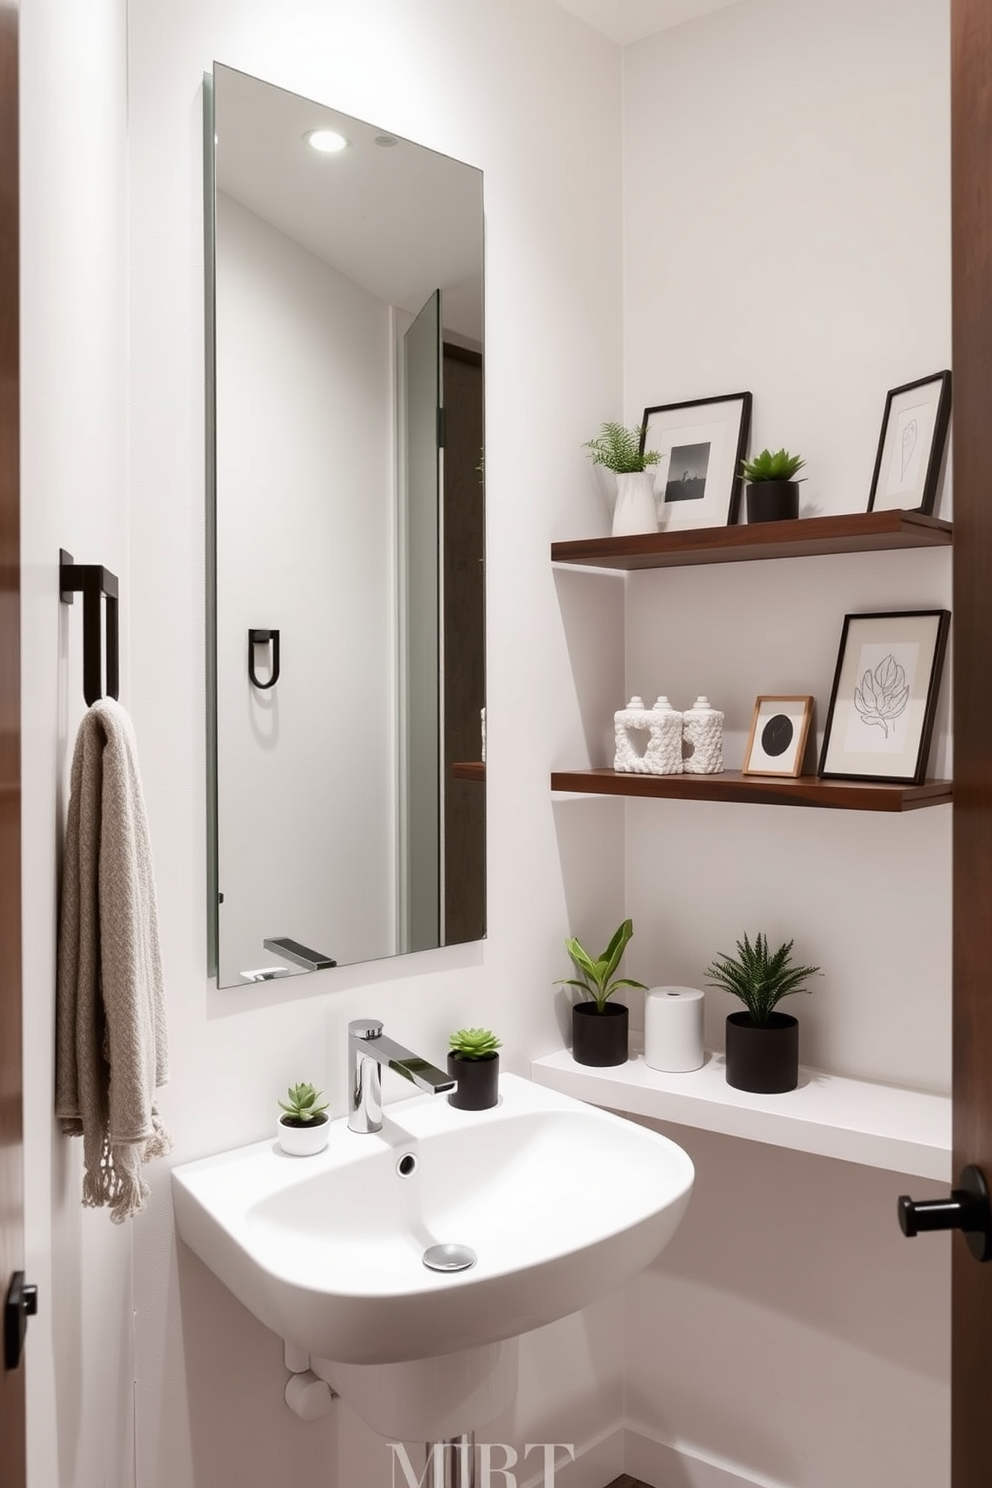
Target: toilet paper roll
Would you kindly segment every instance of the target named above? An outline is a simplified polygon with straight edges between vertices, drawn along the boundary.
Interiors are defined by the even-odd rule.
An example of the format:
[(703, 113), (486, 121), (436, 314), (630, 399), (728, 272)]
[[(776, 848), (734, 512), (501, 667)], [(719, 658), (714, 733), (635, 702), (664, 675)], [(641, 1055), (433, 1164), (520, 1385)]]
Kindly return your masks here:
[(645, 1063), (652, 1068), (667, 1072), (687, 1072), (701, 1067), (704, 1062), (703, 1027), (704, 993), (698, 989), (674, 986), (649, 988), (645, 1000)]

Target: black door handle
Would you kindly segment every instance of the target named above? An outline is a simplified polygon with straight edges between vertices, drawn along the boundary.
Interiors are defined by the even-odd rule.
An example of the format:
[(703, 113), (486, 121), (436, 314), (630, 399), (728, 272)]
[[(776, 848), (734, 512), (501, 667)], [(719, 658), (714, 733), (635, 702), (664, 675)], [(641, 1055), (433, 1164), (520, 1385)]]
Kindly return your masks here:
[(981, 1170), (971, 1164), (962, 1171), (958, 1186), (947, 1199), (916, 1202), (904, 1194), (898, 1198), (898, 1218), (903, 1234), (911, 1238), (922, 1232), (956, 1229), (963, 1231), (970, 1251), (977, 1260), (984, 1262), (992, 1260), (992, 1210), (987, 1183)]
[(4, 1308), (4, 1366), (7, 1371), (17, 1369), (21, 1358), (27, 1325), (27, 1318), (37, 1314), (38, 1296), (37, 1286), (25, 1284), (24, 1271), (15, 1271), (12, 1276)]
[[(259, 690), (268, 690), (276, 684), (280, 675), (280, 631), (275, 629), (248, 628), (248, 673), (251, 684)], [(255, 667), (255, 645), (271, 645), (272, 649), (271, 656), (271, 668), (269, 680), (265, 682), (259, 680)]]

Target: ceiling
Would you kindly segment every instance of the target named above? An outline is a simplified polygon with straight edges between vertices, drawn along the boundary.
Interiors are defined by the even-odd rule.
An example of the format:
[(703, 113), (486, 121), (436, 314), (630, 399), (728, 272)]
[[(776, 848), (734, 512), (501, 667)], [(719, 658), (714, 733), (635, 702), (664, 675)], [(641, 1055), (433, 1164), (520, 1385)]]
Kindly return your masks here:
[[(483, 248), (482, 177), (479, 170), (233, 69), (215, 63), (216, 187), (383, 302), (417, 313), (432, 290), (442, 289), (445, 330), (482, 345), (482, 270)], [(340, 156), (318, 156), (303, 143), (306, 134), (317, 127), (339, 129), (351, 143)]]
[(618, 43), (626, 44), (738, 2), (740, 0), (554, 0), (558, 5)]

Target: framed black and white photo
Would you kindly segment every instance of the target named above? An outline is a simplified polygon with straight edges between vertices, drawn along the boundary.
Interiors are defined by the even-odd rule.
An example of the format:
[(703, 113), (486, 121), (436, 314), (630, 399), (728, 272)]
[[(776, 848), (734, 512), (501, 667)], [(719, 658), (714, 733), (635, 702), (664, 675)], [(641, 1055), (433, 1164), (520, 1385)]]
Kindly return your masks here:
[(951, 613), (944, 610), (845, 615), (818, 773), (821, 778), (859, 779), (918, 785), (924, 782)]
[(751, 392), (645, 408), (642, 423), (641, 450), (657, 450), (662, 458), (653, 469), (659, 509), (659, 528), (663, 531), (725, 525), (736, 522), (741, 490), (740, 466), (746, 452), (752, 401)]
[(951, 373), (947, 370), (888, 391), (867, 510), (911, 510), (932, 516), (951, 412)]
[(802, 772), (806, 744), (813, 713), (814, 697), (809, 695), (793, 695), (777, 696), (759, 695), (756, 699), (750, 734), (746, 748), (742, 773), (775, 776), (798, 777)]

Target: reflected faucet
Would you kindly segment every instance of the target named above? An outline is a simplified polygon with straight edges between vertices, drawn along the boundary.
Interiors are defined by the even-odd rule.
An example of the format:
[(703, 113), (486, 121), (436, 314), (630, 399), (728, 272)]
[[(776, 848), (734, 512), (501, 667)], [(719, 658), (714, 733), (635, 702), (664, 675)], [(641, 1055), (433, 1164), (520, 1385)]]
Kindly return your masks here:
[(372, 1133), (380, 1130), (383, 1124), (381, 1089), (381, 1067), (384, 1063), (425, 1092), (435, 1095), (454, 1089), (456, 1082), (442, 1071), (384, 1035), (381, 1021), (373, 1019), (361, 1019), (349, 1022), (348, 1055), (349, 1109), (348, 1128), (357, 1133)]

